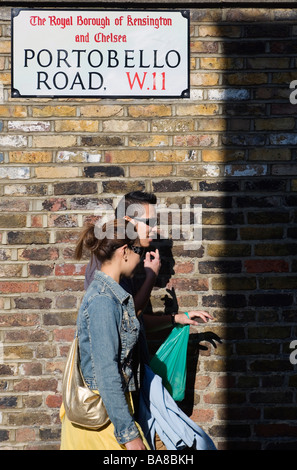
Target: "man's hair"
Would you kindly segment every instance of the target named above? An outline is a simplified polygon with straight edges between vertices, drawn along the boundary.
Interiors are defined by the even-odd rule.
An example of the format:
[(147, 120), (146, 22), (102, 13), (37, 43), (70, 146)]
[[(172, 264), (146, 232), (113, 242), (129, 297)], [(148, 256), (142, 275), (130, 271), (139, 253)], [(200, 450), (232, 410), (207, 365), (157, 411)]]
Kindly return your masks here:
[(115, 217), (126, 215), (129, 206), (135, 205), (135, 208), (146, 204), (150, 204), (155, 205), (157, 202), (157, 198), (155, 194), (142, 191), (135, 191), (125, 194), (119, 202), (115, 211)]

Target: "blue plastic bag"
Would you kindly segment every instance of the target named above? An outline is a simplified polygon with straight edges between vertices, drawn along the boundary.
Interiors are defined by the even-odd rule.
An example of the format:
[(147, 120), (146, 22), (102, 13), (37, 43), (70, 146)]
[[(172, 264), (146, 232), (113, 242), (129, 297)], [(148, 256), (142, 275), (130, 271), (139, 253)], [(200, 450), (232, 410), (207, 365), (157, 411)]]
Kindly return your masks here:
[[(176, 325), (167, 338), (150, 361), (150, 366), (154, 373), (162, 378), (163, 385), (171, 395), (175, 401), (181, 401), (184, 399), (187, 373), (187, 350), (189, 338), (190, 325)], [(187, 311), (186, 314), (188, 316)]]

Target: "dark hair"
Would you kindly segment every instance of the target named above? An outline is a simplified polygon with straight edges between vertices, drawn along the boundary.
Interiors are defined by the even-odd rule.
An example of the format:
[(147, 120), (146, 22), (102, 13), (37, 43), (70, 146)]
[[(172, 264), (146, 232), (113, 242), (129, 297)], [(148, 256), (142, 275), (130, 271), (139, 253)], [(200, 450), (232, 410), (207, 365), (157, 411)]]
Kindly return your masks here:
[(75, 258), (79, 260), (82, 258), (83, 250), (84, 247), (102, 262), (109, 260), (113, 257), (114, 251), (124, 245), (133, 246), (138, 239), (135, 227), (131, 222), (123, 219), (114, 219), (102, 225), (100, 233), (105, 235), (98, 238), (96, 235), (96, 226), (93, 224), (87, 225), (82, 232), (76, 246), (75, 253)]
[(157, 198), (155, 194), (142, 191), (135, 191), (128, 193), (123, 196), (123, 197), (119, 202), (116, 209), (115, 210), (115, 214), (117, 218), (117, 214), (126, 215), (127, 209), (131, 204), (138, 204), (142, 205), (149, 204), (155, 205), (157, 202)]

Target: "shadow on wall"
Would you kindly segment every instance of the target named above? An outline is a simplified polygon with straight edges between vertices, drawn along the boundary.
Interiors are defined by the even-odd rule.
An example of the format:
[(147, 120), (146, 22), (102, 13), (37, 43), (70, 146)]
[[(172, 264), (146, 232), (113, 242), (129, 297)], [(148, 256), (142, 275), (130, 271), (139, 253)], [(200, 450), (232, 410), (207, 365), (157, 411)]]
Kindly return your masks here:
[[(217, 248), (211, 247), (217, 260), (200, 264), (200, 273), (212, 274), (212, 289), (217, 293), (203, 300), (205, 309), (212, 307), (216, 319), (224, 324), (225, 358), (220, 358), (221, 365), (212, 363), (213, 371), (225, 367), (227, 375), (225, 383), (217, 379), (217, 391), (208, 399), (218, 405), (217, 418), (225, 424), (210, 427), (210, 434), (218, 439), (224, 449), (292, 450), (296, 448), (297, 424), (296, 391), (297, 375), (289, 359), (291, 342), (296, 336), (296, 257), (297, 251), (296, 140), (296, 107), (290, 103), (290, 82), (297, 78), (296, 59), (297, 9), (225, 9), (222, 19), (206, 39), (214, 52), (204, 64), (209, 70), (220, 69), (222, 84), (209, 90), (209, 98), (220, 104), (222, 114), (213, 119), (213, 130), (221, 126), (221, 120), (225, 119), (225, 130), (215, 157), (221, 162), (222, 179), (200, 187), (209, 210), (204, 211), (205, 219), (212, 217), (213, 223), (218, 225)], [(212, 239), (213, 227), (204, 224), (204, 243)], [(211, 191), (224, 191), (224, 199), (208, 196)], [(204, 154), (210, 161), (212, 151)], [(224, 53), (217, 58), (218, 51)]]
[[(206, 147), (201, 152), (203, 163), (217, 167), (218, 178), (199, 181), (199, 196), (193, 197), (191, 203), (203, 205), (203, 256), (192, 254), (197, 258), (199, 275), (208, 277), (212, 291), (201, 294), (201, 306), (216, 318), (216, 322), (189, 336), (187, 396), (180, 406), (202, 426), (204, 418), (208, 426), (204, 427), (217, 444), (219, 449), (234, 450), (295, 450), (297, 434), (296, 388), (297, 376), (294, 366), (290, 361), (290, 344), (296, 336), (297, 232), (296, 108), (290, 101), (290, 83), (297, 78), (295, 67), (297, 47), (297, 9), (227, 9), (197, 10), (192, 12), (192, 23), (196, 29), (192, 40), (193, 55), (199, 63), (199, 72), (213, 78), (215, 85), (204, 88), (208, 102), (212, 101), (216, 109), (208, 128), (209, 117), (199, 116), (198, 132), (207, 132), (211, 139), (219, 135), (218, 145)], [(168, 292), (163, 301), (167, 310), (176, 307), (173, 290)], [(212, 388), (207, 390), (208, 385), (212, 380)], [(216, 348), (222, 338), (224, 343)]]

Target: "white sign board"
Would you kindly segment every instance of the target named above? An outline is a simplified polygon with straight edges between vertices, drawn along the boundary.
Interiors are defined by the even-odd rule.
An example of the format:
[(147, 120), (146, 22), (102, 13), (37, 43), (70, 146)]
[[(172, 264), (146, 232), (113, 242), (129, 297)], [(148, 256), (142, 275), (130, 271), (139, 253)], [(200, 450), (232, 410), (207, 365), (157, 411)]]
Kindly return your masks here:
[(148, 98), (189, 97), (189, 11), (168, 11), (74, 10), (56, 9), (12, 9), (12, 97), (68, 97), (72, 96), (85, 97), (139, 97)]

